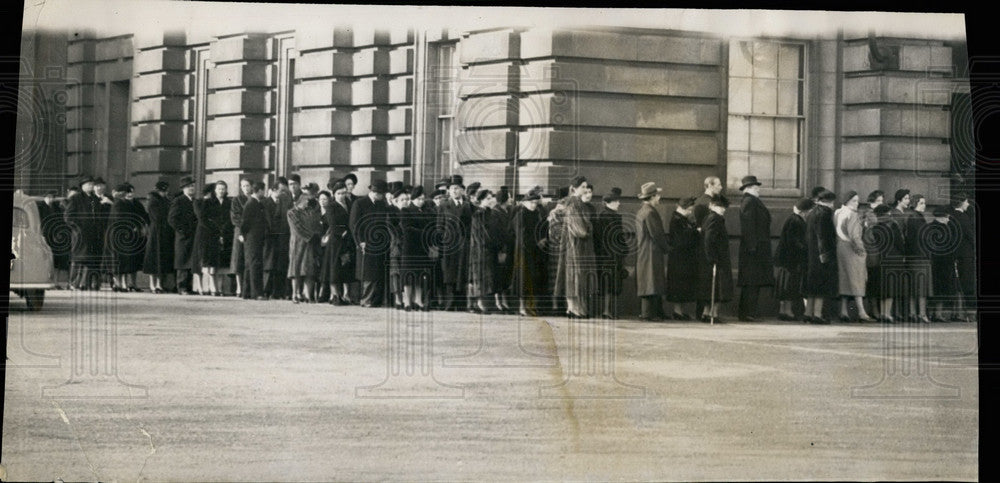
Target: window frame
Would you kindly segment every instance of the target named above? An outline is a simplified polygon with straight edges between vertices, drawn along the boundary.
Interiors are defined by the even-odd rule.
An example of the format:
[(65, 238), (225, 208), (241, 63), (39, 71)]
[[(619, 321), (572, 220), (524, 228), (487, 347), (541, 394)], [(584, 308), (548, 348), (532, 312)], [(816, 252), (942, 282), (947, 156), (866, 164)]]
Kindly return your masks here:
[[(749, 124), (751, 120), (756, 118), (769, 120), (794, 119), (799, 121), (799, 141), (795, 188), (776, 188), (761, 186), (760, 191), (761, 196), (780, 197), (799, 197), (803, 195), (810, 161), (811, 144), (809, 138), (811, 119), (810, 98), (811, 91), (810, 87), (811, 77), (810, 72), (812, 43), (806, 39), (781, 37), (728, 37), (726, 45), (726, 58), (723, 64), (725, 71), (726, 86), (725, 91), (725, 125), (724, 154), (725, 170), (727, 180), (730, 167), (729, 155), (731, 151), (729, 147), (730, 132), (729, 125), (731, 117), (742, 117)], [(801, 115), (784, 115), (777, 112), (773, 115), (753, 113), (752, 94), (749, 113), (734, 113), (730, 111), (731, 96), (729, 90), (733, 78), (757, 79), (752, 73), (753, 63), (750, 64), (751, 76), (734, 75), (731, 68), (732, 48), (740, 42), (762, 42), (777, 45), (793, 45), (801, 48), (801, 77), (797, 79), (801, 86), (800, 93)], [(733, 152), (745, 152), (748, 157), (754, 153), (749, 143), (746, 150), (733, 150)], [(726, 181), (726, 191), (733, 193), (738, 193), (738, 187), (730, 187)], [(772, 148), (771, 156), (781, 155)], [(773, 79), (780, 83), (780, 72)], [(780, 70), (780, 64), (776, 64), (775, 69)], [(772, 79), (771, 77), (762, 77), (762, 79)], [(766, 153), (764, 150), (757, 153)]]

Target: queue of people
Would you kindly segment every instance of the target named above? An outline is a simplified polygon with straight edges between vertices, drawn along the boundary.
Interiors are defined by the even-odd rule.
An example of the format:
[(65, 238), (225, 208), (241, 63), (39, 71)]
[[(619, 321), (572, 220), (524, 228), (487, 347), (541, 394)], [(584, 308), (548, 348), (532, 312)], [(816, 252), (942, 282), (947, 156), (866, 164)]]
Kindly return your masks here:
[(403, 310), (459, 310), (480, 313), (556, 314), (574, 318), (617, 318), (624, 281), (634, 274), (643, 320), (719, 320), (719, 306), (734, 299), (739, 286), (738, 320), (753, 321), (760, 317), (760, 290), (773, 287), (781, 319), (825, 324), (824, 305), (839, 302), (840, 320), (849, 321), (853, 304), (858, 320), (886, 322), (964, 320), (975, 293), (975, 231), (966, 194), (955, 194), (950, 207), (935, 207), (928, 215), (926, 199), (902, 189), (887, 204), (883, 191), (871, 192), (863, 210), (860, 195), (852, 190), (839, 196), (821, 187), (794, 203), (772, 251), (772, 215), (760, 196), (761, 181), (751, 175), (741, 181), (738, 260), (733, 264), (725, 214), (730, 204), (717, 177), (706, 178), (703, 194), (678, 200), (666, 226), (658, 208), (662, 189), (652, 182), (642, 184), (636, 196), (642, 205), (628, 224), (620, 212), (622, 189), (615, 187), (595, 202), (593, 184), (580, 175), (554, 197), (538, 186), (516, 201), (505, 186), (496, 192), (454, 176), (438, 181), (433, 192), (398, 182), (373, 181), (365, 196), (355, 197), (356, 176), (330, 180), (325, 191), (293, 174), (270, 186), (243, 178), (235, 197), (221, 180), (196, 193), (194, 178), (184, 177), (172, 197), (167, 182), (158, 182), (144, 205), (135, 199), (133, 186), (123, 182), (108, 194), (104, 180), (82, 177), (61, 206), (50, 192), (40, 206), (49, 242), (56, 248), (60, 222), (72, 236), (67, 248), (54, 251), (56, 269), (66, 271), (71, 290), (97, 290), (107, 281), (115, 291), (138, 291), (138, 271), (148, 274), (150, 291), (163, 294), (166, 276), (174, 272), (176, 293), (368, 307), (393, 307)]

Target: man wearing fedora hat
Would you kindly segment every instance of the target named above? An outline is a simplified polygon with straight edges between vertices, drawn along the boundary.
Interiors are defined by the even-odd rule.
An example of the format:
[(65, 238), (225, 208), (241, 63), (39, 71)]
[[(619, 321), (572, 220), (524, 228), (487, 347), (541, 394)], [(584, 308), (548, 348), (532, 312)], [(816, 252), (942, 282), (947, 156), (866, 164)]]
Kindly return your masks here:
[(95, 228), (95, 208), (98, 202), (93, 193), (94, 182), (90, 176), (82, 176), (77, 181), (80, 190), (68, 197), (64, 214), (64, 220), (71, 230), (71, 250), (70, 289), (89, 289), (91, 285), (90, 277), (92, 269), (96, 269), (101, 248), (99, 233)]
[(443, 288), (441, 302), (444, 310), (455, 310), (454, 301), (455, 297), (462, 298), (468, 281), (467, 262), (473, 207), (465, 197), (465, 189), (462, 176), (454, 175), (449, 180), (449, 199), (444, 201), (438, 208), (436, 223), (443, 244), (440, 248), (439, 255), (441, 263)]
[(740, 215), (740, 241), (739, 270), (737, 283), (741, 288), (738, 312), (738, 318), (742, 321), (754, 321), (758, 315), (759, 294), (762, 286), (774, 286), (773, 266), (771, 254), (771, 216), (768, 209), (759, 198), (760, 183), (754, 175), (748, 175), (742, 179), (740, 189), (743, 193)]
[(638, 197), (643, 202), (636, 215), (637, 256), (636, 261), (636, 272), (637, 294), (641, 300), (641, 320), (654, 321), (665, 319), (662, 297), (666, 288), (664, 257), (669, 249), (669, 239), (663, 229), (662, 218), (656, 207), (659, 203), (662, 189), (657, 187), (653, 181), (642, 185)]
[(369, 187), (369, 195), (357, 199), (352, 205), (349, 217), (349, 226), (357, 247), (356, 262), (356, 278), (362, 282), (362, 291), (360, 305), (364, 307), (380, 307), (384, 302), (389, 249), (390, 245), (389, 208), (385, 200), (387, 185), (384, 180), (375, 180)]
[(174, 267), (177, 272), (176, 283), (178, 292), (183, 295), (191, 295), (192, 285), (192, 270), (197, 268), (194, 264), (195, 233), (197, 228), (197, 220), (194, 208), (195, 182), (192, 177), (187, 176), (180, 179), (180, 187), (183, 193), (173, 199), (168, 214), (168, 223), (173, 229), (175, 235), (174, 242)]

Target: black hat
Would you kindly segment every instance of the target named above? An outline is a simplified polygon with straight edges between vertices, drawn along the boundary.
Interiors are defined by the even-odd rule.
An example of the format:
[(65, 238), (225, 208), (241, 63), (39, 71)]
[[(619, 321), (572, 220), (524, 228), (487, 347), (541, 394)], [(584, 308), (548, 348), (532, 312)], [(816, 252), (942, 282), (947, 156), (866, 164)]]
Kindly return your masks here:
[(441, 189), (437, 189), (432, 192), (431, 197), (433, 199), (435, 199), (439, 197), (443, 197), (447, 196), (447, 194), (445, 190)]
[(897, 203), (901, 201), (906, 195), (910, 194), (910, 190), (906, 189), (900, 189), (895, 192), (894, 199)]
[(202, 196), (207, 195), (213, 193), (215, 189), (216, 184), (212, 183), (214, 184), (207, 184), (203, 187)]
[(812, 189), (810, 194), (810, 198), (815, 199), (823, 192), (826, 191), (826, 188), (822, 186), (817, 186)]
[(750, 186), (761, 186), (762, 184), (757, 180), (756, 176), (752, 175), (744, 176), (741, 181), (741, 185), (740, 189), (741, 191)]
[(603, 202), (608, 203), (621, 200), (621, 194), (622, 192), (620, 188), (613, 187), (608, 194), (603, 197)]
[(392, 192), (393, 197), (396, 198), (402, 195), (410, 193), (402, 187), (399, 187), (398, 189)]
[(836, 200), (836, 194), (829, 190), (825, 190), (818, 194), (817, 200), (825, 202), (832, 202)]
[(569, 196), (569, 187), (565, 186), (564, 186), (557, 188), (557, 198), (560, 199), (564, 198), (568, 196)]
[(301, 178), (299, 174), (293, 174), (288, 177), (288, 181), (294, 181), (300, 184), (301, 184)]
[(82, 175), (77, 179), (76, 184), (77, 186), (81, 186), (86, 183), (90, 182), (91, 183), (93, 182), (93, 178), (91, 176), (87, 175)]
[(333, 183), (330, 187), (331, 193), (335, 193), (340, 190), (342, 189), (346, 189), (346, 185), (343, 180), (338, 180)]
[(276, 184), (282, 184), (286, 185), (288, 184), (288, 180), (286, 177), (280, 176), (276, 178)]
[(946, 206), (938, 205), (940, 206), (935, 206), (932, 213), (934, 217), (945, 217), (949, 216), (949, 210)]
[(376, 180), (368, 187), (371, 191), (376, 193), (385, 194), (388, 190), (387, 183), (383, 180)]
[(536, 201), (541, 199), (540, 193), (536, 192), (533, 190), (527, 194), (524, 198), (523, 200), (526, 201)]
[(481, 182), (474, 182), (467, 186), (467, 194), (470, 196), (474, 196), (479, 190), (481, 186)]
[(415, 199), (420, 197), (424, 195), (424, 189), (422, 185), (418, 185), (418, 186), (412, 188), (411, 194), (411, 198)]
[(358, 181), (357, 177), (354, 173), (349, 173), (342, 178), (342, 182), (344, 180), (346, 185), (346, 180), (350, 179), (356, 185)]
[(485, 190), (478, 191), (476, 194), (476, 200), (481, 202), (484, 199), (488, 196), (492, 194), (493, 194), (493, 192), (487, 189), (483, 189)]
[(169, 188), (169, 183), (166, 181), (161, 181), (163, 180), (159, 181), (155, 184), (155, 190), (160, 191), (167, 191)]
[(876, 207), (875, 207), (873, 211), (876, 216), (882, 216), (890, 212), (892, 209), (889, 205), (883, 204), (880, 205)]
[(694, 197), (688, 197), (682, 199), (678, 201), (678, 205), (683, 209), (685, 209), (689, 208), (695, 204), (697, 199)]
[(444, 178), (440, 180), (434, 185), (435, 190), (436, 189), (447, 189), (449, 186), (449, 180), (448, 178)]
[(450, 187), (454, 185), (457, 185), (464, 189), (465, 187), (464, 183), (463, 182), (463, 177), (460, 175), (453, 175), (449, 178), (449, 182), (448, 186)]
[(810, 198), (802, 198), (796, 203), (795, 207), (799, 209), (799, 211), (804, 212), (812, 209), (815, 205), (814, 201)]
[(387, 190), (395, 196), (396, 192), (402, 190), (403, 186), (403, 182), (399, 181), (395, 181), (387, 183)]
[(719, 206), (724, 208), (728, 208), (729, 204), (728, 198), (721, 194), (718, 194), (713, 196), (710, 200), (710, 205), (714, 205)]
[(106, 184), (106, 182), (100, 177), (98, 177), (93, 179), (93, 184), (97, 185), (100, 184)]
[(133, 190), (133, 186), (128, 183), (121, 183), (114, 188), (114, 191), (121, 192), (128, 192)]
[(179, 183), (179, 187), (182, 189), (188, 186), (195, 184), (195, 180), (190, 176), (185, 176), (180, 179)]

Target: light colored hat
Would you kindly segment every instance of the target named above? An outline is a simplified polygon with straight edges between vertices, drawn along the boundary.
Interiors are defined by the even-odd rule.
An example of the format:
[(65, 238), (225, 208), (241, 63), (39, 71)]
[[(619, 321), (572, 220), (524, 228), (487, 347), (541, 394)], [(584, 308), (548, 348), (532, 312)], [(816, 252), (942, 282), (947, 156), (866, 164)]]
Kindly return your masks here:
[(656, 194), (662, 191), (662, 189), (657, 187), (656, 186), (655, 182), (649, 182), (642, 185), (638, 197), (640, 199), (647, 199)]

